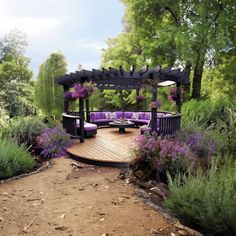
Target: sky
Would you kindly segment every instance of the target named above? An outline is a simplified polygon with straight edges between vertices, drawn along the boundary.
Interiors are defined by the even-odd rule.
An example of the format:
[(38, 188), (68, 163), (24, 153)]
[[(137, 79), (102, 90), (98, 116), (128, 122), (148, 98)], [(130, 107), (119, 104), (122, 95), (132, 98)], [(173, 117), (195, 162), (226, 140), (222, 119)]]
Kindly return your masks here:
[(30, 67), (34, 72), (34, 77), (37, 76), (39, 65), (43, 63), (52, 52), (60, 51), (65, 55), (68, 65), (68, 72), (73, 72), (77, 69), (77, 65), (81, 64), (84, 69), (98, 68), (100, 66), (101, 54), (101, 49), (106, 47), (105, 41), (109, 38), (115, 37), (123, 31), (122, 20), (124, 12), (124, 7), (119, 0), (0, 0), (0, 38), (12, 30), (17, 29), (27, 34), (27, 41), (28, 45), (26, 50), (26, 54), (31, 60)]

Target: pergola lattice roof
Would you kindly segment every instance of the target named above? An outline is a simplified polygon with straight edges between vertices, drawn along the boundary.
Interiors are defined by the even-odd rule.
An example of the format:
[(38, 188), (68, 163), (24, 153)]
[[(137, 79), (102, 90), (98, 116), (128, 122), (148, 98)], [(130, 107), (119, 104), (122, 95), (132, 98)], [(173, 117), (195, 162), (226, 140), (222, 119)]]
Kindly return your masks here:
[(102, 89), (125, 90), (137, 89), (141, 88), (144, 83), (149, 80), (156, 81), (159, 83), (167, 81), (172, 81), (178, 83), (178, 84), (189, 85), (189, 80), (186, 72), (179, 69), (162, 69), (161, 67), (157, 67), (150, 70), (148, 66), (144, 69), (136, 71), (134, 65), (130, 71), (124, 71), (121, 65), (119, 69), (111, 68), (111, 66), (108, 70), (104, 68), (101, 70), (94, 69), (92, 70), (87, 70), (77, 71), (74, 73), (67, 74), (57, 79), (58, 84), (62, 85), (67, 88), (76, 83), (82, 83), (86, 81), (90, 81), (96, 83), (98, 88)]

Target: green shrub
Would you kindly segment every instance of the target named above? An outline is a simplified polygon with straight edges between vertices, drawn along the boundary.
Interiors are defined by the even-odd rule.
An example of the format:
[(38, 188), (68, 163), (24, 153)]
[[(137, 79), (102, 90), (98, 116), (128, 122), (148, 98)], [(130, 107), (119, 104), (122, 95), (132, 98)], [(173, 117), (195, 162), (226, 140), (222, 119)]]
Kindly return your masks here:
[(233, 154), (235, 155), (236, 153), (236, 105), (233, 105), (227, 108), (227, 112), (228, 128), (227, 126), (229, 142), (228, 143), (228, 151)]
[(20, 117), (16, 119), (13, 119), (9, 125), (4, 129), (2, 131), (2, 137), (8, 139), (12, 139), (19, 145), (23, 144), (29, 147), (36, 145), (36, 137), (42, 133), (47, 127), (47, 125), (42, 122), (40, 118), (36, 117)]
[(14, 143), (10, 141), (4, 140), (0, 140), (0, 179), (4, 179), (7, 178), (23, 173), (30, 171), (35, 165), (35, 161), (23, 146), (19, 147)]
[(226, 117), (226, 112), (225, 108), (230, 104), (226, 99), (222, 99), (220, 98), (216, 100), (209, 99), (203, 100), (197, 101), (199, 100), (190, 100), (190, 101), (183, 104), (182, 109), (183, 116), (182, 119), (182, 126), (187, 126), (190, 122), (190, 124), (194, 124), (198, 126), (208, 127), (208, 126), (216, 124), (220, 121), (224, 121)]
[(48, 128), (52, 128), (56, 126), (61, 127), (62, 127), (61, 117), (61, 113), (60, 115), (47, 115), (42, 117), (42, 119), (43, 123), (47, 125)]
[(194, 166), (195, 159), (192, 158), (192, 154), (188, 146), (184, 143), (179, 141), (172, 138), (161, 138), (157, 136), (146, 133), (147, 134), (137, 136), (133, 141), (132, 149), (131, 150), (135, 158), (132, 164), (133, 170), (138, 169), (146, 172), (146, 171), (150, 173), (150, 175), (146, 175), (146, 177), (150, 177), (153, 173), (162, 174), (165, 176), (167, 171), (174, 175), (179, 172), (185, 172), (190, 169)]
[(205, 158), (210, 157), (222, 150), (222, 141), (223, 143), (221, 132), (220, 133), (218, 129), (207, 129), (202, 127), (192, 126), (188, 126), (175, 133), (175, 139), (179, 141), (179, 142), (183, 142), (187, 144), (187, 146), (191, 148), (192, 152), (199, 158)]
[(236, 213), (235, 209), (236, 203), (236, 160), (228, 156), (221, 160), (216, 158), (212, 159), (211, 167), (206, 175), (203, 171), (199, 170), (195, 176), (191, 174), (182, 176), (180, 175), (173, 180), (169, 175), (169, 183), (170, 195), (165, 202), (165, 206), (171, 210), (175, 216), (176, 216), (184, 223), (199, 230), (200, 229), (207, 235), (236, 235)]
[[(0, 108), (0, 128), (4, 127), (5, 125), (6, 127), (7, 122), (9, 118), (9, 117), (5, 109), (1, 107)], [(1, 102), (0, 105), (2, 106)]]

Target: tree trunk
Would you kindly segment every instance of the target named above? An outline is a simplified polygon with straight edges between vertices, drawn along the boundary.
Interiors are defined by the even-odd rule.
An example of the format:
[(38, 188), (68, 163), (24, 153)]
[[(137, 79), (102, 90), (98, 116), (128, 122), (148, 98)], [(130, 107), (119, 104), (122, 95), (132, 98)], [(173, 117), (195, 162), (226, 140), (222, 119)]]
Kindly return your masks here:
[(199, 53), (196, 64), (195, 63), (193, 79), (192, 91), (192, 95), (191, 97), (195, 99), (200, 99), (201, 95), (201, 85), (203, 69), (204, 65), (204, 61), (205, 53), (201, 54)]
[[(190, 86), (185, 86), (184, 89), (184, 94), (183, 101), (187, 101), (190, 100)], [(185, 68), (184, 69), (186, 72), (189, 79), (190, 77), (192, 65), (191, 62), (187, 61), (186, 64)]]

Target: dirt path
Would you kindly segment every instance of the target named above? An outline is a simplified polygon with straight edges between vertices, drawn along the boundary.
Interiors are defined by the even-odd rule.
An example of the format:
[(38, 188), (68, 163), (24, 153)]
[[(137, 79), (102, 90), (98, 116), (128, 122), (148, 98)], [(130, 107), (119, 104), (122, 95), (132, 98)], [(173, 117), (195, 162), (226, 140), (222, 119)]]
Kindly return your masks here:
[(72, 159), (61, 158), (53, 161), (53, 165), (46, 171), (17, 180), (11, 181), (0, 185), (0, 235), (8, 236), (13, 235), (40, 235), (44, 236), (49, 235), (55, 236), (56, 235), (78, 236), (83, 235), (89, 236), (122, 235), (141, 235), (139, 236), (153, 235), (150, 231), (165, 227), (169, 234), (157, 234), (160, 235), (169, 235), (174, 229), (171, 223), (164, 219), (162, 216), (146, 205), (136, 195), (133, 187), (118, 179), (119, 170), (109, 168), (85, 167), (74, 171), (71, 165)]

